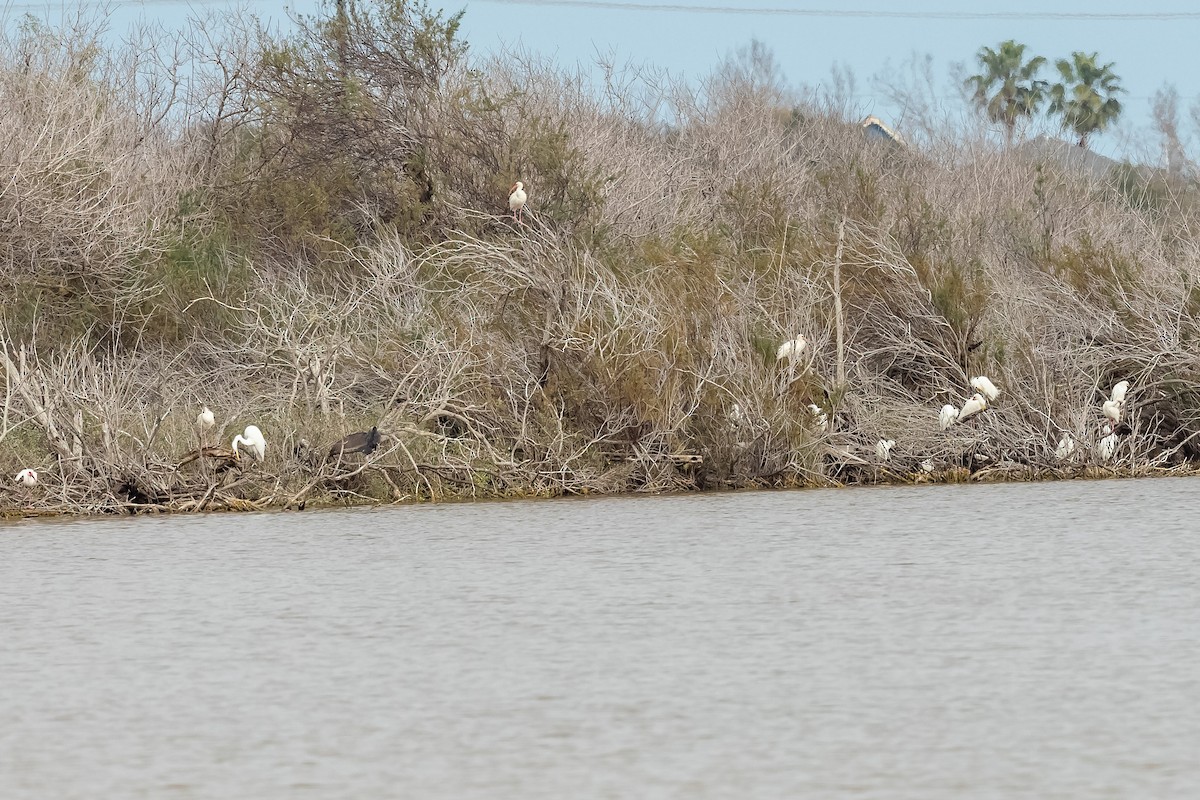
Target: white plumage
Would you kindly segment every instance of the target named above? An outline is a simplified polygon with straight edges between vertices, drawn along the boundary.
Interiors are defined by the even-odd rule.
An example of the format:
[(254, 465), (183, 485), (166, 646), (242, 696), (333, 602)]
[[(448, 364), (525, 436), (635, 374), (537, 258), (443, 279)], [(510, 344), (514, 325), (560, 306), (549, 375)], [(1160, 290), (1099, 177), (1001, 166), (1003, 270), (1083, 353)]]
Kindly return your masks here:
[(1118, 439), (1117, 435), (1110, 426), (1106, 425), (1101, 432), (1108, 434), (1100, 440), (1098, 448), (1098, 454), (1102, 463), (1106, 463), (1111, 460), (1116, 450), (1118, 443)]
[(1000, 389), (986, 376), (981, 376), (970, 378), (970, 385), (972, 389), (981, 394), (990, 402), (995, 401), (1000, 394)]
[(202, 412), (197, 416), (196, 425), (202, 429), (207, 429), (213, 427), (215, 424), (215, 417), (213, 412), (206, 406), (204, 406)]
[(1127, 393), (1131, 383), (1127, 380), (1123, 380), (1113, 386), (1110, 397), (1111, 401), (1123, 405)]
[(824, 431), (828, 431), (828, 418), (822, 408), (814, 404), (809, 404), (808, 408), (813, 418), (820, 430)]
[(1120, 423), (1122, 412), (1123, 401), (1119, 402), (1111, 399), (1106, 401), (1102, 404), (1102, 412), (1105, 417), (1114, 427)]
[(875, 450), (877, 458), (881, 461), (888, 461), (890, 458), (890, 452), (895, 445), (895, 441), (888, 439), (881, 439), (877, 442)]
[(777, 361), (798, 359), (807, 347), (807, 341), (803, 335), (798, 335), (793, 339), (785, 342), (780, 345), (777, 351)]
[(952, 405), (946, 403), (942, 408), (939, 414), (939, 425), (942, 430), (946, 430), (958, 420), (959, 416), (959, 410)]
[(987, 408), (987, 401), (982, 394), (977, 392), (964, 403), (958, 415), (958, 421), (962, 422)]
[(1063, 436), (1059, 441), (1056, 448), (1055, 454), (1058, 461), (1065, 461), (1071, 458), (1075, 452), (1076, 446), (1075, 442), (1072, 436), (1068, 433)]
[(20, 484), (26, 487), (34, 487), (38, 482), (38, 475), (36, 471), (30, 468), (26, 468), (18, 472), (14, 479), (16, 483)]
[(515, 219), (519, 221), (523, 216), (523, 210), (527, 201), (527, 194), (524, 189), (524, 185), (520, 180), (513, 184), (509, 198), (509, 207)]
[(236, 435), (232, 441), (231, 448), (235, 455), (240, 455), (239, 445), (245, 445), (255, 456), (257, 460), (262, 461), (265, 457), (265, 438), (259, 428), (254, 425), (247, 425), (242, 434)]

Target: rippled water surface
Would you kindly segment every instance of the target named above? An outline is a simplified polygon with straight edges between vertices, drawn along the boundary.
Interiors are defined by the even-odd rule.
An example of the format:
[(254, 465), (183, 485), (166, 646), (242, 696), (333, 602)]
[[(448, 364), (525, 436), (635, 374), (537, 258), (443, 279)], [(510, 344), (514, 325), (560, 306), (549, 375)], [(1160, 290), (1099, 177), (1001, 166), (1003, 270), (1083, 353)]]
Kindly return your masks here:
[(1196, 797), (1200, 773), (1200, 479), (995, 486), (921, 487), (413, 507), (295, 514), (227, 515), (0, 525), (0, 798), (423, 798), (732, 797), (995, 798)]

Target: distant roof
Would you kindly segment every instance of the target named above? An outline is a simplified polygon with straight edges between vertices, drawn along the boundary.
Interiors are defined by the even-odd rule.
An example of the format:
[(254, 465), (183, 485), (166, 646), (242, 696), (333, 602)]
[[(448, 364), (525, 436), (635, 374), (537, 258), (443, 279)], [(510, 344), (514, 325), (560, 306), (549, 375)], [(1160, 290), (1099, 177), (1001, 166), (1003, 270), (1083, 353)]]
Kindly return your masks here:
[(1118, 166), (1119, 162), (1064, 140), (1044, 135), (1039, 136), (1023, 143), (1016, 148), (1017, 152), (1036, 160), (1054, 163), (1089, 175), (1096, 178), (1106, 178), (1114, 167)]
[(894, 144), (905, 146), (906, 144), (902, 137), (879, 119), (872, 115), (868, 115), (860, 124), (866, 138), (880, 140), (890, 142)]

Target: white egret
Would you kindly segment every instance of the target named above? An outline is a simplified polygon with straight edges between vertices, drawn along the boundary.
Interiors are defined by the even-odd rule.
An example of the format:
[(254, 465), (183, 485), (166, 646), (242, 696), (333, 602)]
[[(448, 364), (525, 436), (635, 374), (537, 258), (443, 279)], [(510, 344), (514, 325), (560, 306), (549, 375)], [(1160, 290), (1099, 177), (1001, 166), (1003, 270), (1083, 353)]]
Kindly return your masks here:
[(821, 407), (814, 404), (809, 404), (808, 408), (813, 418), (820, 430), (824, 431), (828, 431), (828, 418), (827, 416)]
[(1110, 397), (1112, 401), (1123, 405), (1128, 390), (1130, 386), (1130, 382), (1127, 380), (1123, 380), (1119, 382), (1112, 388)]
[(952, 405), (946, 403), (942, 408), (939, 414), (939, 425), (942, 430), (946, 430), (958, 420), (959, 416), (959, 410)]
[(512, 186), (508, 202), (510, 210), (513, 214), (514, 220), (520, 222), (523, 217), (523, 210), (527, 201), (527, 194), (524, 189), (524, 185), (521, 181), (517, 181)]
[(782, 343), (777, 350), (777, 361), (790, 360), (794, 360), (799, 358), (807, 346), (807, 341), (804, 336), (799, 334), (793, 339)]
[(1106, 419), (1114, 426), (1120, 423), (1122, 413), (1123, 401), (1116, 401), (1109, 399), (1102, 404), (1102, 412)]
[(261, 431), (256, 425), (248, 425), (242, 434), (236, 435), (232, 441), (231, 448), (236, 457), (240, 457), (239, 445), (244, 444), (255, 456), (258, 461), (264, 461), (266, 441)]
[(982, 394), (977, 392), (970, 397), (964, 404), (958, 415), (958, 421), (961, 422), (985, 410), (988, 406), (987, 401)]
[(212, 428), (215, 424), (215, 417), (212, 411), (206, 406), (204, 406), (202, 412), (197, 416), (196, 421), (197, 426), (202, 430)]
[(1105, 425), (1102, 430), (1106, 435), (1100, 440), (1098, 448), (1098, 454), (1102, 463), (1106, 463), (1111, 460), (1116, 450), (1118, 443), (1118, 437), (1111, 426)]
[(920, 468), (923, 473), (930, 474), (934, 472), (935, 467), (932, 461), (928, 459), (925, 460), (920, 463)]
[(1072, 457), (1076, 448), (1076, 444), (1071, 434), (1067, 433), (1059, 440), (1055, 453), (1057, 461), (1066, 461)]
[(895, 441), (890, 439), (880, 439), (877, 443), (875, 449), (877, 458), (881, 461), (888, 461), (890, 458), (890, 452), (895, 445)]
[(1000, 393), (1000, 389), (986, 376), (981, 376), (970, 378), (970, 385), (972, 389), (981, 394), (990, 402), (995, 401)]
[(36, 471), (30, 468), (26, 468), (18, 472), (14, 479), (15, 482), (28, 488), (37, 485), (38, 481), (38, 475)]

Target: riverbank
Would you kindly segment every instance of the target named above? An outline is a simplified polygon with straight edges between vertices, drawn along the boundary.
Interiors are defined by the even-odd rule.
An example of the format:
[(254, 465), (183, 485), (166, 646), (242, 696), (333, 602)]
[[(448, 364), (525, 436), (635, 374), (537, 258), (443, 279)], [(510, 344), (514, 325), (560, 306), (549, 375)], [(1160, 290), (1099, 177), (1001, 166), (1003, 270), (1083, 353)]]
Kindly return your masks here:
[[(76, 513), (288, 507), (321, 502), (566, 495), (903, 482), (922, 476), (1056, 477), (1061, 471), (1135, 474), (1200, 466), (1200, 191), (1191, 179), (1131, 165), (1080, 172), (1077, 161), (998, 145), (984, 127), (949, 129), (904, 141), (868, 139), (857, 121), (792, 91), (761, 63), (732, 58), (691, 87), (619, 72), (601, 89), (553, 63), (473, 61), (450, 19), (408, 8), (393, 18), (369, 9), (342, 24), (324, 18), (283, 38), (233, 17), (222, 28), (231, 41), (189, 40), (195, 94), (153, 93), (127, 75), (155, 75), (167, 87), (183, 67), (146, 60), (155, 48), (110, 47), (86, 30), (9, 29), (0, 73), (0, 160), (12, 175), (0, 193), (0, 354), (3, 358), (0, 464), (11, 508), (33, 503)], [(331, 444), (375, 425), (388, 435), (366, 469), (328, 463)], [(942, 427), (940, 409), (967, 407), (973, 377), (988, 376), (1001, 393), (970, 420)], [(231, 460), (230, 442), (252, 424), (266, 435), (264, 461)], [(519, 220), (508, 211), (509, 187), (522, 180), (529, 198)], [(1102, 408), (1122, 381), (1130, 384), (1115, 424)], [(39, 473), (34, 488), (11, 482), (25, 468)], [(195, 422), (205, 406), (215, 413), (211, 429)]]

